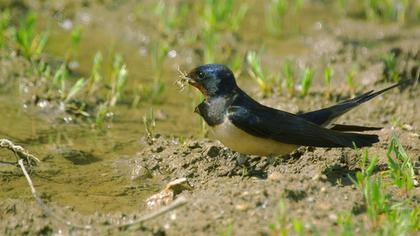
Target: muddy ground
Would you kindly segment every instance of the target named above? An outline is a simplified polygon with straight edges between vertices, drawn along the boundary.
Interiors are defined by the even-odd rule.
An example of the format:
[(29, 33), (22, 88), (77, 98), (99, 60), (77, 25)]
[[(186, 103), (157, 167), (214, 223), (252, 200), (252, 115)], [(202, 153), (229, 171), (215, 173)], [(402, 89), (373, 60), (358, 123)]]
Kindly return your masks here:
[[(273, 158), (254, 156), (240, 158), (215, 140), (196, 137), (183, 138), (162, 132), (156, 135), (152, 142), (148, 143), (142, 138), (142, 147), (138, 146), (138, 153), (123, 155), (96, 172), (99, 179), (105, 172), (107, 182), (123, 179), (131, 184), (119, 195), (136, 197), (138, 185), (153, 185), (158, 181), (159, 189), (172, 180), (185, 177), (192, 187), (176, 194), (175, 198), (184, 197), (188, 200), (187, 204), (160, 217), (131, 228), (103, 229), (104, 225), (126, 222), (130, 219), (135, 219), (147, 211), (145, 201), (126, 206), (121, 210), (102, 211), (99, 207), (96, 214), (79, 213), (77, 206), (58, 204), (49, 194), (40, 194), (51, 208), (74, 222), (82, 224), (95, 223), (102, 225), (89, 231), (71, 229), (46, 214), (32, 198), (28, 190), (19, 197), (9, 198), (0, 203), (0, 235), (17, 235), (84, 234), (88, 235), (107, 234), (138, 235), (218, 235), (233, 229), (233, 235), (260, 235), (273, 234), (269, 227), (282, 213), (278, 206), (280, 201), (285, 202), (287, 219), (301, 219), (307, 231), (325, 233), (338, 231), (337, 222), (340, 215), (351, 212), (358, 221), (366, 221), (365, 205), (360, 190), (356, 189), (350, 179), (360, 168), (360, 151), (348, 149), (300, 148), (289, 156)], [(356, 63), (362, 66), (357, 76), (356, 94), (373, 89), (380, 89), (390, 84), (385, 78), (386, 70), (380, 56), (392, 51), (398, 53), (397, 59), (400, 72), (408, 79), (418, 78), (420, 57), (420, 27), (403, 28), (396, 26), (380, 26), (357, 21), (343, 20), (333, 29), (319, 30), (306, 37), (311, 52), (301, 59), (321, 69), (325, 60), (332, 61), (336, 71), (331, 100), (326, 99), (321, 80), (315, 83), (309, 97), (302, 98), (290, 97), (276, 92), (271, 98), (262, 98), (254, 86), (249, 86), (244, 89), (266, 105), (293, 112), (307, 111), (325, 106), (352, 96), (347, 87), (344, 78), (345, 72)], [(392, 135), (396, 134), (414, 162), (417, 169), (417, 180), (420, 166), (420, 84), (414, 83), (399, 89), (395, 89), (361, 106), (340, 119), (341, 123), (385, 127), (377, 133), (381, 141), (368, 149), (370, 154), (380, 156), (377, 172), (386, 170), (386, 150)], [(18, 169), (6, 173), (18, 177), (8, 177), (2, 172), (1, 188), (7, 187), (8, 179), (23, 178)], [(4, 76), (18, 76), (16, 68), (9, 66), (1, 70)], [(420, 188), (415, 187), (415, 200), (420, 203)], [(11, 56), (3, 65), (20, 59)], [(369, 47), (373, 42), (376, 47)], [(37, 168), (33, 173), (37, 176)]]

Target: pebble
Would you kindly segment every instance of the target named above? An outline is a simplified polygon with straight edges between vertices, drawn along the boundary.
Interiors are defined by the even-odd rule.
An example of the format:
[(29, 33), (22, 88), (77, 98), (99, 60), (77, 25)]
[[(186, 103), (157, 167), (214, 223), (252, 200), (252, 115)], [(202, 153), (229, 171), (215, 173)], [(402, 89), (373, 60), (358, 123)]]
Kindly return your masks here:
[(403, 124), (402, 129), (406, 130), (407, 131), (413, 131), (414, 130), (413, 126), (412, 126), (408, 124)]
[(317, 207), (318, 209), (322, 210), (327, 211), (331, 209), (331, 204), (324, 202), (322, 202), (318, 204)]
[(338, 216), (336, 214), (332, 213), (328, 215), (328, 218), (334, 222), (336, 222), (338, 220)]
[(272, 172), (274, 173), (270, 173), (268, 177), (269, 180), (273, 181), (277, 181), (281, 180), (282, 176), (279, 172)]
[(320, 180), (323, 181), (327, 180), (327, 176), (323, 174), (317, 174), (313, 176), (312, 179), (312, 180), (316, 181)]
[(239, 204), (235, 206), (235, 209), (241, 211), (245, 211), (249, 209), (249, 206), (246, 204)]

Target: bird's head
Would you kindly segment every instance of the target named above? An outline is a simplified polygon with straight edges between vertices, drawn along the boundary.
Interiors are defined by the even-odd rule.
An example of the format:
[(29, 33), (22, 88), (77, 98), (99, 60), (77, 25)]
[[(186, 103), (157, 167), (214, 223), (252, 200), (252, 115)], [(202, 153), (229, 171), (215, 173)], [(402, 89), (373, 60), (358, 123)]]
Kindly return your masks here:
[(223, 65), (219, 64), (205, 64), (207, 65), (202, 65), (194, 69), (187, 74), (189, 84), (190, 84), (200, 90), (206, 98), (211, 97), (223, 95), (228, 95), (235, 90), (236, 86), (237, 87), (234, 76), (231, 70), (227, 67)]

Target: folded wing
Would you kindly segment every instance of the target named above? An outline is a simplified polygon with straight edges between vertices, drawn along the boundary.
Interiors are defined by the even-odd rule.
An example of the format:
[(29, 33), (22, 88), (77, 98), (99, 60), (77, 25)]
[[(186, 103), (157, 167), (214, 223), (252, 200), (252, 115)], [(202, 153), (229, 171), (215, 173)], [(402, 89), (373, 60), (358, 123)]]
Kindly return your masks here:
[(228, 111), (228, 117), (235, 126), (248, 133), (259, 137), (272, 139), (283, 143), (306, 146), (323, 147), (355, 147), (353, 146), (362, 147), (369, 146), (379, 141), (377, 135), (373, 135), (352, 133), (344, 133), (324, 128), (293, 114), (281, 111), (271, 108), (263, 106), (251, 106), (246, 108), (240, 106), (231, 106)]

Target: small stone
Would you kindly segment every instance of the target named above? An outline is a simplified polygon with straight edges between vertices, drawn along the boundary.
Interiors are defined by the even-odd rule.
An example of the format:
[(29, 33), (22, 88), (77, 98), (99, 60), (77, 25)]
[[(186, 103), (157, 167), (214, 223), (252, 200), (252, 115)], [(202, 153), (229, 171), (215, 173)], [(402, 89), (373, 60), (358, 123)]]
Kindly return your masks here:
[(412, 132), (413, 133), (409, 133), (409, 136), (416, 138), (420, 138), (420, 134)]
[(268, 177), (269, 180), (273, 181), (277, 181), (281, 180), (282, 175), (278, 172), (272, 172), (274, 173), (270, 173)]
[(321, 180), (319, 181), (323, 181), (327, 180), (327, 176), (323, 174), (317, 174), (313, 176), (312, 179), (312, 180), (316, 181)]
[(245, 211), (249, 209), (249, 206), (246, 204), (239, 204), (235, 206), (235, 209), (241, 211)]
[(318, 209), (322, 210), (327, 211), (331, 209), (331, 204), (330, 204), (326, 202), (322, 202), (318, 204), (317, 207)]
[(336, 222), (338, 220), (338, 216), (336, 214), (332, 213), (328, 215), (328, 217), (331, 221)]
[(320, 192), (324, 193), (325, 191), (326, 193), (326, 187), (321, 187)]
[(408, 124), (403, 124), (402, 126), (402, 130), (403, 129), (407, 131), (411, 131), (414, 130), (413, 126), (412, 126)]

